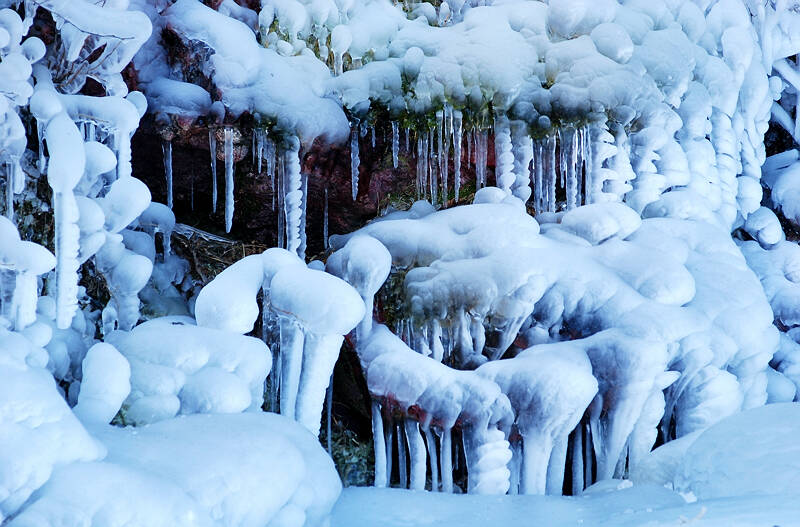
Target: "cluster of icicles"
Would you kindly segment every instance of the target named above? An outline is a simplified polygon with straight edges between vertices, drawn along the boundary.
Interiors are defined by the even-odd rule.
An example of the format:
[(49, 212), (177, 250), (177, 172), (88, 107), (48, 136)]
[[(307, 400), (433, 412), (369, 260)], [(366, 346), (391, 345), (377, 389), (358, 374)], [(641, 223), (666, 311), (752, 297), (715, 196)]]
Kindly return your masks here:
[[(554, 129), (551, 134), (533, 139), (522, 121), (511, 121), (503, 114), (496, 115), (492, 128), (473, 127), (466, 131), (462, 111), (447, 106), (436, 113), (437, 126), (425, 131), (400, 130), (399, 122), (391, 121), (391, 146), (393, 167), (398, 169), (403, 135), (404, 150), (416, 159), (415, 174), (416, 199), (426, 199), (436, 206), (446, 207), (451, 200), (457, 204), (461, 197), (462, 173), (462, 155), (466, 153), (467, 161), (475, 166), (475, 191), (488, 186), (489, 146), (490, 135), (494, 135), (495, 173), (496, 186), (527, 202), (533, 192), (533, 206), (537, 212), (555, 212), (558, 207), (557, 195), (561, 196), (566, 210), (594, 202), (598, 194), (602, 192), (602, 180), (598, 186), (593, 177), (593, 157), (590, 128), (585, 126)], [(375, 148), (375, 128), (356, 121), (352, 125), (350, 141), (352, 199), (357, 200), (360, 168), (360, 139), (370, 133), (372, 147)]]
[[(602, 181), (595, 177), (593, 168), (592, 129), (584, 126), (560, 128), (540, 138), (532, 138), (523, 122), (511, 122), (503, 115), (497, 115), (492, 129), (475, 127), (465, 130), (461, 111), (447, 106), (436, 114), (438, 125), (426, 131), (401, 130), (398, 121), (391, 121), (391, 147), (393, 168), (399, 168), (401, 151), (413, 154), (416, 161), (416, 200), (425, 199), (437, 206), (447, 207), (450, 201), (458, 203), (461, 196), (463, 154), (475, 169), (475, 191), (488, 186), (489, 148), (490, 135), (494, 135), (495, 173), (496, 186), (526, 202), (532, 197), (536, 212), (556, 212), (560, 201), (566, 210), (594, 202), (602, 192)], [(292, 137), (281, 147), (264, 128), (254, 128), (252, 136), (252, 162), (257, 174), (267, 174), (272, 190), (272, 210), (277, 213), (277, 245), (304, 257), (306, 245), (306, 219), (308, 176), (301, 171), (299, 139)], [(211, 213), (216, 213), (219, 192), (217, 170), (219, 137), (223, 139), (225, 230), (231, 232), (234, 214), (234, 128), (209, 128), (209, 142), (212, 185)], [(353, 202), (359, 196), (360, 142), (368, 136), (372, 148), (376, 147), (376, 128), (355, 120), (351, 127), (350, 146), (351, 189)], [(166, 140), (163, 144), (167, 205), (173, 209), (172, 143)], [(327, 248), (328, 208), (326, 189), (324, 208), (324, 237)]]
[[(252, 137), (252, 163), (258, 174), (265, 174), (269, 179), (272, 190), (272, 211), (277, 212), (278, 236), (278, 247), (285, 248), (303, 258), (306, 250), (306, 235), (305, 231), (308, 183), (306, 174), (301, 171), (301, 159), (300, 140), (296, 137), (290, 137), (279, 144), (269, 136), (267, 128), (255, 128)], [(234, 192), (235, 157), (234, 152), (234, 128), (229, 126), (218, 128), (210, 128), (208, 132), (212, 186), (211, 205), (212, 213), (216, 213), (219, 194), (217, 159), (219, 137), (222, 136), (224, 167), (224, 215), (226, 232), (230, 232), (232, 227), (235, 207)], [(172, 145), (171, 141), (164, 141), (163, 145), (165, 176), (167, 191), (167, 204), (171, 210), (173, 206), (173, 184)], [(194, 201), (192, 192), (191, 206), (193, 210)], [(327, 191), (325, 208), (327, 212)]]

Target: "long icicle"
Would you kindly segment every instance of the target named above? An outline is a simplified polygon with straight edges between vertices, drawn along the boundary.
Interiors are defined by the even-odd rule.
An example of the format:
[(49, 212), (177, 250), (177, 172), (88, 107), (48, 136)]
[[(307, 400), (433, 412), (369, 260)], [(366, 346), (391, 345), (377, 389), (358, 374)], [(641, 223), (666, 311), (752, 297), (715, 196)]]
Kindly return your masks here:
[(359, 126), (357, 121), (353, 126), (351, 133), (350, 148), (351, 146), (351, 185), (352, 199), (353, 201), (357, 200), (359, 176), (360, 157), (359, 150)]
[(371, 405), (372, 407), (372, 418), (373, 440), (375, 464), (375, 472), (374, 487), (385, 487), (388, 485), (387, 468), (387, 461), (386, 442), (384, 436), (384, 430), (380, 404), (373, 400)]
[(216, 213), (218, 194), (217, 171), (217, 145), (215, 131), (214, 129), (209, 129), (209, 139), (210, 161), (212, 184), (212, 213)]
[(163, 160), (165, 171), (166, 188), (167, 198), (167, 205), (169, 209), (173, 209), (173, 186), (172, 145), (171, 141), (164, 141), (162, 144)]
[(393, 168), (397, 169), (399, 165), (399, 125), (397, 121), (392, 121), (391, 125), (392, 131), (392, 156)]
[(455, 202), (458, 203), (459, 199), (461, 179), (461, 151), (463, 130), (462, 113), (458, 110), (453, 110), (453, 137), (454, 159), (454, 186)]
[(225, 178), (225, 191), (226, 195), (225, 204), (225, 228), (227, 234), (231, 231), (234, 211), (234, 164), (233, 141), (233, 129), (227, 126), (224, 131)]
[(430, 459), (431, 475), (431, 492), (439, 492), (439, 468), (438, 463), (437, 448), (434, 434), (429, 427), (425, 427), (425, 434), (427, 445), (428, 454)]
[(452, 453), (452, 429), (447, 428), (442, 431), (442, 434), (440, 444), (440, 456), (441, 472), (442, 492), (447, 493), (453, 493), (453, 476)]

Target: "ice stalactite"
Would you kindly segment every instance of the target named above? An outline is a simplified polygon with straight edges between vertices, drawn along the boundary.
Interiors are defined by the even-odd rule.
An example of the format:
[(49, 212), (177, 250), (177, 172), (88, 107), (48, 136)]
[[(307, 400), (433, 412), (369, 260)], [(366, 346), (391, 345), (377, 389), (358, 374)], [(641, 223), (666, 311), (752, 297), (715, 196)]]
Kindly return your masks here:
[(523, 203), (527, 203), (531, 195), (530, 176), (530, 167), (533, 157), (533, 146), (531, 137), (528, 135), (527, 124), (522, 121), (513, 121), (511, 124), (511, 133), (512, 149), (514, 157), (514, 168), (515, 180), (511, 187), (512, 194), (519, 198)]
[(285, 159), (281, 152), (277, 156), (277, 168), (275, 198), (277, 205), (277, 239), (278, 247), (282, 248), (286, 248), (286, 228), (285, 205), (286, 184), (285, 169)]
[(391, 121), (392, 135), (392, 163), (394, 169), (398, 168), (399, 164), (399, 124), (395, 121)]
[(54, 193), (53, 200), (55, 220), (56, 284), (56, 321), (59, 328), (68, 328), (77, 310), (78, 280), (79, 263), (78, 258), (80, 230), (77, 224), (79, 217), (79, 210), (73, 190), (83, 175), (86, 163), (83, 138), (74, 123), (67, 114), (52, 85), (42, 82), (32, 98), (31, 109), (37, 119), (44, 124), (44, 135), (50, 155), (50, 169), (48, 173), (48, 182)]
[(544, 195), (543, 178), (543, 156), (544, 149), (541, 141), (534, 141), (532, 147), (533, 158), (530, 175), (533, 191), (534, 207), (536, 214), (544, 211), (546, 199)]
[(165, 172), (167, 205), (171, 210), (173, 207), (173, 175), (172, 152), (172, 141), (164, 141), (162, 144), (163, 160)]
[(225, 231), (229, 233), (232, 227), (234, 211), (234, 162), (233, 139), (233, 129), (227, 126), (224, 130), (224, 146), (225, 168)]
[[(437, 149), (437, 143), (441, 146), (441, 140), (440, 127), (436, 126), (433, 130), (428, 132), (429, 142), (429, 149), (427, 157), (427, 163), (429, 178), (429, 185), (430, 199), (432, 204), (436, 205), (438, 201), (439, 181), (439, 157)], [(435, 141), (438, 137), (439, 141)]]
[(376, 133), (374, 125), (369, 127), (370, 133), (371, 147), (374, 149), (376, 145)]
[(14, 169), (11, 162), (4, 162), (3, 166), (5, 174), (5, 217), (14, 222)]
[(544, 160), (544, 170), (547, 201), (546, 211), (555, 212), (557, 207), (556, 198), (557, 179), (558, 177), (556, 156), (557, 148), (557, 138), (555, 133), (547, 137), (546, 142)]
[(455, 202), (459, 202), (460, 187), (461, 183), (462, 141), (463, 130), (462, 113), (458, 110), (453, 110), (453, 137), (454, 159), (454, 186)]
[(495, 173), (497, 186), (510, 194), (512, 186), (516, 179), (514, 173), (514, 158), (511, 134), (511, 128), (509, 120), (505, 114), (500, 114), (495, 117), (494, 130), (495, 166)]
[(360, 157), (359, 150), (359, 125), (357, 120), (352, 126), (350, 141), (350, 151), (351, 161), (350, 165), (351, 171), (351, 186), (352, 200), (355, 201), (357, 199), (359, 178)]
[(453, 124), (452, 107), (445, 106), (442, 119), (442, 129), (440, 134), (441, 140), (441, 150), (439, 154), (441, 171), (442, 194), (443, 192), (442, 203), (446, 206), (449, 194), (449, 168), (450, 142), (452, 139), (452, 128)]
[(476, 188), (479, 189), (487, 186), (487, 172), (488, 150), (488, 131), (484, 130), (479, 130), (475, 132), (474, 147), (476, 178)]
[(324, 249), (328, 250), (329, 244), (329, 210), (328, 189), (327, 185), (324, 190), (323, 217), (323, 243)]
[(577, 171), (578, 167), (577, 159), (578, 153), (578, 143), (577, 145), (578, 134), (577, 130), (573, 128), (567, 128), (565, 129), (560, 129), (558, 134), (559, 140), (559, 166), (561, 174), (561, 179), (564, 184), (566, 195), (566, 209), (569, 210), (573, 209), (580, 204), (580, 198), (578, 194), (578, 175)]
[[(270, 281), (270, 304), (280, 321), (281, 384), (280, 391), (280, 403), (281, 413), (297, 420), (313, 433), (318, 436), (326, 390), (345, 335), (364, 317), (364, 304), (355, 290), (342, 280), (324, 272), (311, 270), (303, 266), (282, 267)], [(325, 298), (324, 302), (312, 301), (316, 297)]]
[(217, 202), (218, 198), (218, 189), (217, 166), (217, 147), (216, 134), (214, 129), (209, 129), (208, 133), (209, 135), (209, 140), (210, 162), (212, 182), (212, 213), (216, 213)]

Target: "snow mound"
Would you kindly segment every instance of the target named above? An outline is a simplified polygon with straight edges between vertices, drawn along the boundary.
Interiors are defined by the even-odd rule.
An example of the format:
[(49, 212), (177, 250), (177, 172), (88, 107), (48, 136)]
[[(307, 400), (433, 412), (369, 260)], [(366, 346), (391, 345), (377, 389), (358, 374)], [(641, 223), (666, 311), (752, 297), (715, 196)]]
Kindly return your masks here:
[(800, 403), (782, 403), (768, 405), (734, 415), (714, 425), (700, 435), (686, 451), (682, 465), (675, 478), (675, 489), (687, 492), (691, 491), (699, 499), (704, 499), (769, 494), (783, 494), (800, 495), (800, 445), (796, 439), (800, 434)]

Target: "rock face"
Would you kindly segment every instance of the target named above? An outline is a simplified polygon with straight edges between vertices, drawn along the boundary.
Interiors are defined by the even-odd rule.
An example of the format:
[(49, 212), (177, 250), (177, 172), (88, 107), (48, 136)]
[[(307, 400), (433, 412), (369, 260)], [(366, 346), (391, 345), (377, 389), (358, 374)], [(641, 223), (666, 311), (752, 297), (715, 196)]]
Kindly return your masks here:
[[(343, 234), (356, 230), (391, 205), (408, 207), (416, 198), (415, 180), (416, 154), (405, 150), (402, 140), (398, 168), (392, 168), (391, 151), (391, 129), (388, 122), (376, 130), (375, 148), (372, 147), (370, 133), (361, 138), (358, 196), (354, 202), (351, 196), (349, 145), (326, 146), (316, 141), (303, 158), (303, 172), (308, 175), (307, 227), (308, 247), (306, 254), (310, 257), (324, 252), (324, 219), (325, 197), (327, 191), (329, 219), (328, 234)], [(184, 127), (162, 127), (150, 119), (141, 126), (132, 142), (134, 176), (145, 182), (150, 189), (154, 201), (167, 203), (166, 184), (162, 144), (167, 137), (172, 143), (174, 210), (178, 222), (189, 224), (210, 232), (224, 234), (224, 159), (222, 129), (217, 130), (217, 175), (219, 194), (216, 212), (212, 212), (212, 183), (208, 128), (200, 122)], [(277, 246), (278, 208), (274, 191), (264, 161), (260, 175), (253, 160), (251, 129), (243, 127), (234, 129), (235, 190), (236, 211), (230, 236), (243, 241), (272, 246)], [(473, 191), (474, 167), (465, 147), (462, 165), (462, 198)], [(491, 169), (494, 165), (493, 149), (489, 148), (488, 164)], [(453, 167), (451, 162), (449, 177), (452, 189)]]

